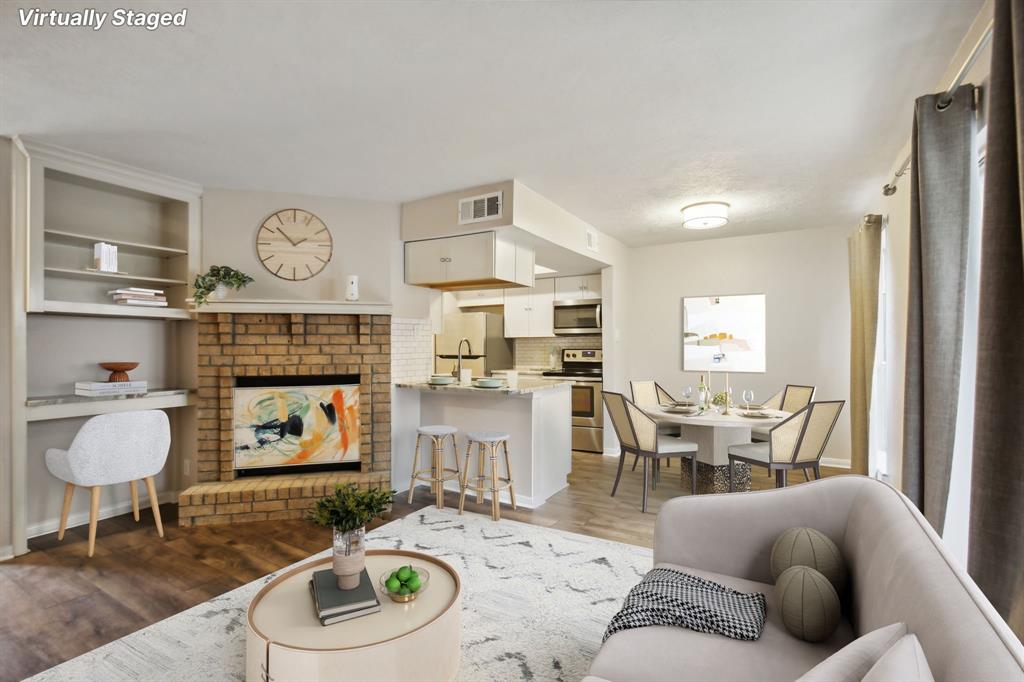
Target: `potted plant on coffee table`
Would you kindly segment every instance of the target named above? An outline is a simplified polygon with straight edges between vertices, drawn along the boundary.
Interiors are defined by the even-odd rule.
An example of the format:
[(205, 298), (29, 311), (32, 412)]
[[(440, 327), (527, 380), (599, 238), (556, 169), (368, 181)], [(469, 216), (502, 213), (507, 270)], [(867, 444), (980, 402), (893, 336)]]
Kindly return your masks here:
[(373, 490), (361, 490), (354, 484), (337, 485), (334, 493), (316, 501), (309, 517), (316, 525), (333, 528), (333, 558), (332, 569), (337, 577), (338, 587), (343, 590), (354, 589), (359, 586), (361, 572), (365, 566), (365, 525), (374, 519), (379, 517), (390, 508), (395, 491)]

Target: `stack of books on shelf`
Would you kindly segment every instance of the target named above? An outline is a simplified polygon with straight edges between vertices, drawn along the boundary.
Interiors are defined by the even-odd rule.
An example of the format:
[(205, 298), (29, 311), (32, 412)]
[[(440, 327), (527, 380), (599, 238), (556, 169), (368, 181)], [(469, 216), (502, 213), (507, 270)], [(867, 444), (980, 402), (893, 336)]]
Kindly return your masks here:
[(113, 290), (108, 292), (112, 296), (115, 303), (120, 305), (150, 307), (167, 307), (168, 303), (163, 290), (148, 289), (133, 287), (126, 287)]
[(325, 626), (378, 612), (381, 607), (372, 583), (365, 568), (362, 572), (359, 586), (352, 590), (340, 590), (337, 585), (337, 578), (331, 569), (316, 571), (308, 584), (313, 599), (314, 611), (321, 624)]
[(87, 397), (115, 397), (129, 395), (145, 394), (148, 390), (148, 381), (107, 382), (97, 381), (75, 382), (75, 395)]

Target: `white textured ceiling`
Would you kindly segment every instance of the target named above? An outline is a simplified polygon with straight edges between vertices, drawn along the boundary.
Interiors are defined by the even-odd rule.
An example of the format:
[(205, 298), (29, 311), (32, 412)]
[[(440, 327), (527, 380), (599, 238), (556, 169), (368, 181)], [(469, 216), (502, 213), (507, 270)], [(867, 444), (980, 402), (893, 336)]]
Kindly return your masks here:
[[(20, 28), (17, 9), (31, 4), (1, 0), (0, 10), (0, 135), (15, 133), (218, 187), (272, 190), (399, 201), (514, 177), (573, 213), (631, 245), (829, 226), (855, 225), (861, 214), (876, 207), (886, 172), (910, 131), (913, 98), (932, 89), (981, 5), (979, 1), (513, 3), (191, 2), (184, 30)], [(678, 209), (687, 202), (723, 198), (734, 206), (729, 227), (705, 233), (680, 230)], [(91, 2), (80, 5), (108, 10), (127, 3)], [(186, 6), (168, 1), (159, 10)]]

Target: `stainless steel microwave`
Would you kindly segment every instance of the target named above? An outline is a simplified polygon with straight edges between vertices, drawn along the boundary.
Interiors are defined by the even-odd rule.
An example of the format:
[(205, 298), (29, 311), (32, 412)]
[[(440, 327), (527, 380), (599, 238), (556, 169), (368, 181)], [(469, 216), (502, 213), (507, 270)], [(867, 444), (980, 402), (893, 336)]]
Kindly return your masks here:
[(553, 330), (555, 335), (600, 335), (602, 326), (601, 299), (585, 299), (581, 300), (555, 301), (554, 306), (554, 326)]

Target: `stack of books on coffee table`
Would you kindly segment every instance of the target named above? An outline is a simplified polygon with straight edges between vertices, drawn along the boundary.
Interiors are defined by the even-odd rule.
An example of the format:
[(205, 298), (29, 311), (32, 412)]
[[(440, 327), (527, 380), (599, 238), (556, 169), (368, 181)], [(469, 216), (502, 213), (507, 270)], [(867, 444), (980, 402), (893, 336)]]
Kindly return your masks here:
[(114, 303), (119, 305), (149, 307), (167, 307), (168, 303), (163, 290), (150, 289), (134, 287), (125, 287), (109, 291), (108, 294), (112, 296)]
[(372, 583), (365, 568), (361, 575), (359, 587), (351, 590), (342, 590), (338, 588), (336, 575), (330, 570), (315, 571), (308, 585), (313, 599), (314, 611), (321, 624), (325, 626), (378, 612), (381, 607)]

